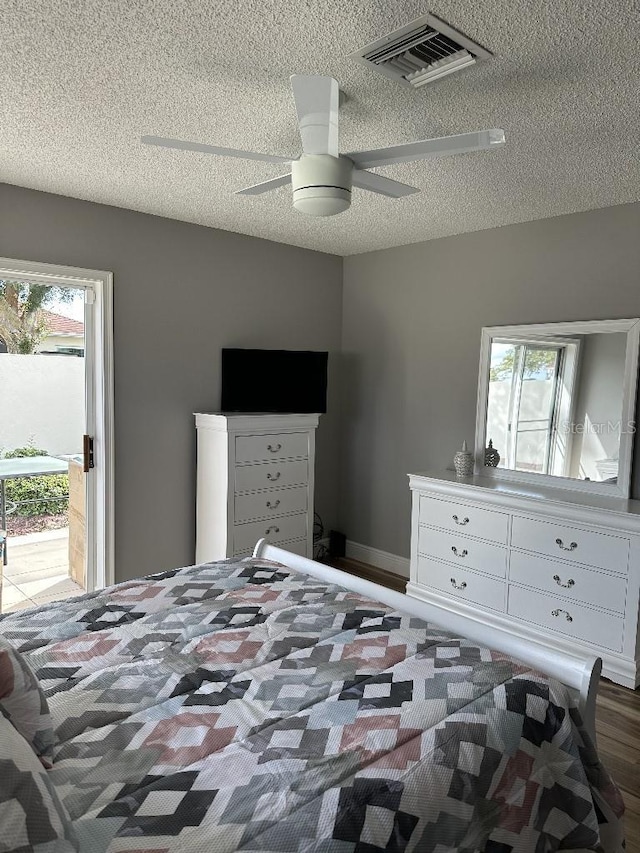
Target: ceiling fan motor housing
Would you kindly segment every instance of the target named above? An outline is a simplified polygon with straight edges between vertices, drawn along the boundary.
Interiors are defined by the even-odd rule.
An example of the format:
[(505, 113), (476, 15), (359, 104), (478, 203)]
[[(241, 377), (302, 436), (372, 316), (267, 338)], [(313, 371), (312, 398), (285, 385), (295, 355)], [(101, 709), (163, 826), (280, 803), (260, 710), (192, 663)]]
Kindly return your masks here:
[(328, 216), (340, 213), (350, 208), (353, 164), (347, 157), (337, 157), (327, 154), (303, 154), (299, 159), (292, 162), (293, 205), (298, 211), (315, 216)]

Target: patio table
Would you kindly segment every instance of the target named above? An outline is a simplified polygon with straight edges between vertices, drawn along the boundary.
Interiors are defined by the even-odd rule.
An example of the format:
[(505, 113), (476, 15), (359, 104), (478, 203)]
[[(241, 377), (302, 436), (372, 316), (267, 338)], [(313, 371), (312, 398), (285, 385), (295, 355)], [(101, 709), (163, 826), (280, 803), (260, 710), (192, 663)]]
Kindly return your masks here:
[[(48, 456), (33, 456), (29, 457), (21, 457), (0, 459), (0, 530), (6, 531), (6, 515), (5, 482), (6, 480), (64, 473), (68, 473), (68, 461)], [(5, 540), (3, 552), (3, 564), (7, 564), (7, 551)]]

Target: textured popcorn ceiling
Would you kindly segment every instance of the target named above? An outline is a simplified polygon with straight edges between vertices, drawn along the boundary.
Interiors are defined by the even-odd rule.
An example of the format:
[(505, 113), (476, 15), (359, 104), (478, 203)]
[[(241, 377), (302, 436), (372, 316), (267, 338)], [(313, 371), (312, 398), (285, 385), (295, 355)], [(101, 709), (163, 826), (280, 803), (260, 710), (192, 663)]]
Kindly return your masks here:
[[(462, 0), (346, 2), (315, 0), (0, 0), (0, 181), (344, 255), (640, 199), (640, 19), (634, 0)], [(396, 201), (355, 189), (350, 211), (331, 218), (310, 218), (293, 211), (289, 187), (260, 197), (235, 197), (232, 191), (283, 173), (279, 166), (143, 147), (138, 138), (145, 133), (296, 156), (300, 146), (288, 78), (291, 73), (333, 74), (346, 96), (340, 115), (340, 150), (355, 150), (492, 127), (504, 127), (508, 142), (503, 150), (382, 168), (381, 173), (421, 188), (421, 193)], [(427, 11), (433, 12), (493, 51), (494, 60), (413, 92), (347, 58), (347, 54)]]

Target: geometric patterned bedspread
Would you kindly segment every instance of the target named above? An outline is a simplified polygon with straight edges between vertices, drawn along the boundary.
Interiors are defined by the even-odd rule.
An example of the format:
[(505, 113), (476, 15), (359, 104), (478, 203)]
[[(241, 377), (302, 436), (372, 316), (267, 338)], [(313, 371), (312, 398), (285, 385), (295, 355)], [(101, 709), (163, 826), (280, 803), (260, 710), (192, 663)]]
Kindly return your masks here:
[(523, 853), (574, 849), (600, 850), (608, 814), (622, 814), (621, 797), (602, 767), (564, 687), (513, 660), (344, 589), (263, 560), (227, 561), (172, 571), (0, 619), (0, 634), (26, 655), (46, 691), (58, 738), (50, 777), (73, 822), (80, 850), (92, 853), (225, 853), (238, 850), (265, 853), (372, 853), (380, 851)]

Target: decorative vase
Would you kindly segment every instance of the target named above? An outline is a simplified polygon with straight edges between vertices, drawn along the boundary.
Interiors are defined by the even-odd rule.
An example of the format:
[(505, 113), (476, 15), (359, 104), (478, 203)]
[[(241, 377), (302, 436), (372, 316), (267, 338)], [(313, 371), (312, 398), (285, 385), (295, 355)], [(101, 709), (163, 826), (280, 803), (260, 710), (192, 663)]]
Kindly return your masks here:
[(488, 446), (485, 451), (485, 458), (484, 463), (486, 467), (497, 467), (500, 461), (500, 455), (498, 451), (493, 446), (491, 438), (488, 443)]
[(453, 461), (456, 475), (460, 477), (465, 477), (473, 475), (474, 471), (474, 454), (467, 450), (467, 442), (463, 440), (462, 449), (455, 453)]

